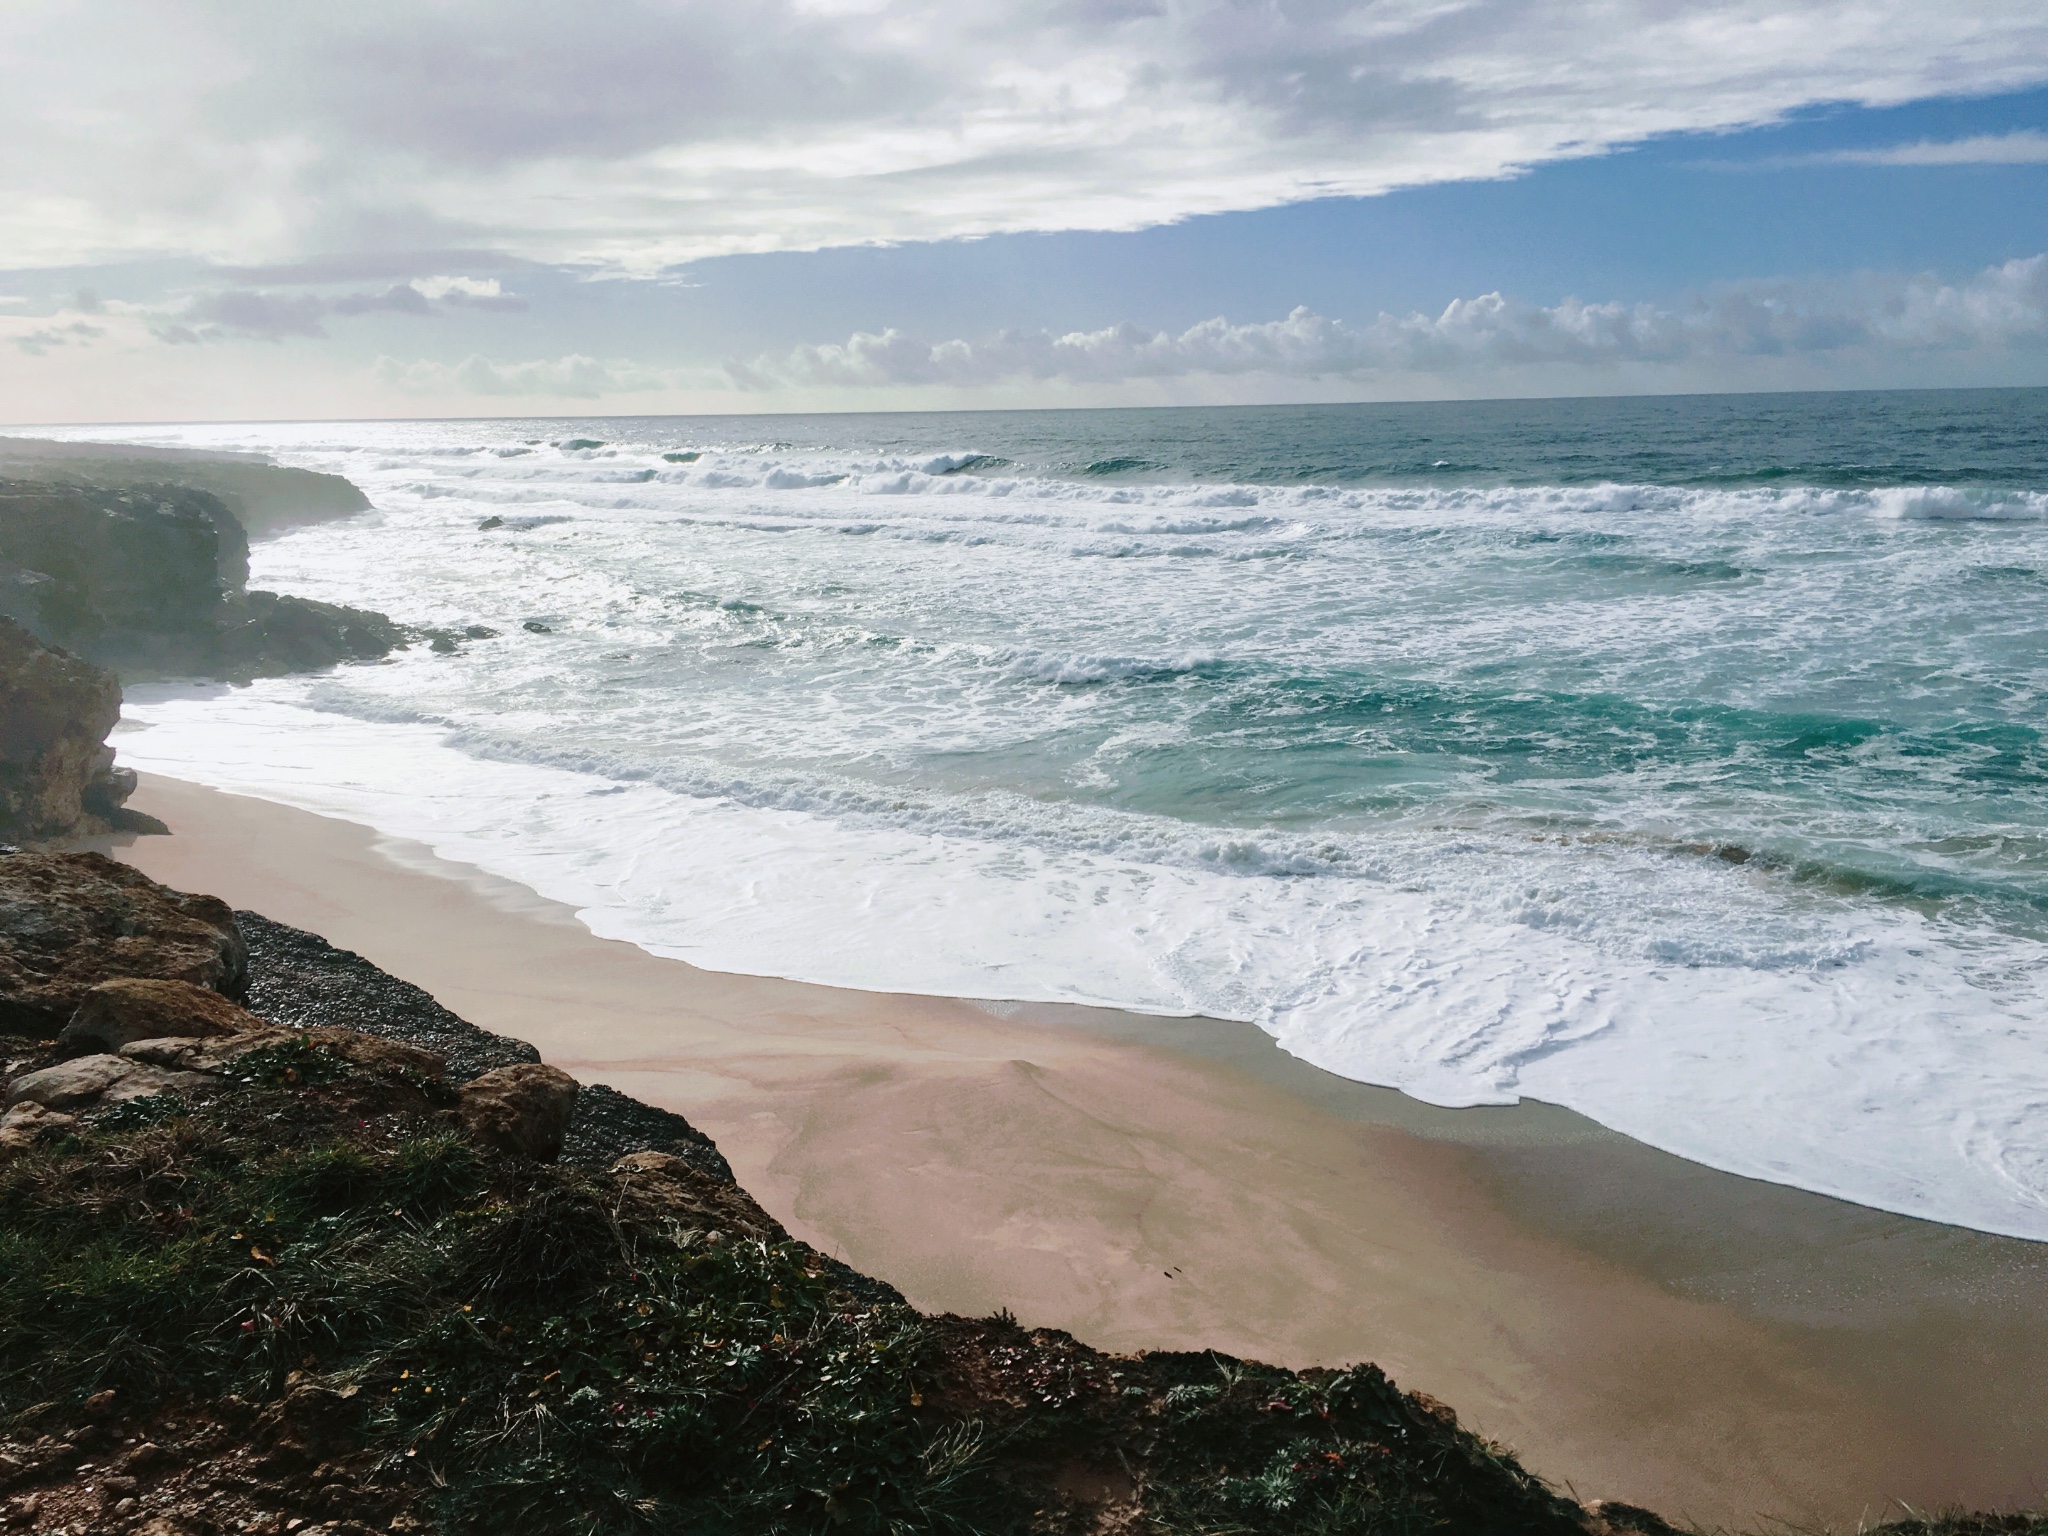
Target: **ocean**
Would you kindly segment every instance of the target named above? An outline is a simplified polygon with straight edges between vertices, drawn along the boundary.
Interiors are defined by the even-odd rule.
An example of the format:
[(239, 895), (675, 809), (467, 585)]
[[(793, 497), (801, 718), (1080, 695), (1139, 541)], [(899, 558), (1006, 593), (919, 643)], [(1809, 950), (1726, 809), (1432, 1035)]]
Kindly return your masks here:
[(764, 417), (415, 421), (76, 429), (67, 435), (261, 451), (356, 481), (377, 510), (258, 542), (252, 584), (381, 610), (407, 623), (496, 633), (306, 678), (132, 688), (118, 746), (127, 763), (364, 822), (575, 905), (595, 932), (706, 967), (874, 989), (1091, 1004), (1246, 1021), (1321, 1068), (1453, 1106), (1538, 1098), (1707, 1165), (1988, 1231), (2048, 1239), (2048, 390), (1214, 409)]

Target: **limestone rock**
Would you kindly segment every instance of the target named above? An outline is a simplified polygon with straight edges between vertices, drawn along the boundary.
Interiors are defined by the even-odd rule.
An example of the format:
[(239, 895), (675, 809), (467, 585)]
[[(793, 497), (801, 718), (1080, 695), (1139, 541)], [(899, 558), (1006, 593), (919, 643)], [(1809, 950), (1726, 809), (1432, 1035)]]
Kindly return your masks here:
[(254, 1030), (226, 1036), (202, 1037), (169, 1036), (134, 1040), (119, 1047), (119, 1054), (130, 1060), (184, 1072), (221, 1073), (250, 1053), (301, 1040), (316, 1050), (371, 1072), (404, 1073), (439, 1081), (445, 1074), (446, 1062), (433, 1051), (349, 1030), (332, 1028), (288, 1029), (271, 1026), (258, 1019)]
[(281, 1029), (264, 1029), (254, 1032), (222, 1037), (194, 1037), (172, 1036), (131, 1041), (121, 1046), (117, 1054), (129, 1060), (179, 1072), (221, 1074), (247, 1054), (301, 1038), (296, 1033)]
[(119, 1102), (211, 1085), (218, 1080), (198, 1073), (172, 1071), (112, 1054), (96, 1054), (75, 1059), (15, 1078), (7, 1087), (7, 1102), (10, 1106), (26, 1102), (57, 1110), (77, 1108), (96, 1102)]
[(621, 1184), (626, 1206), (640, 1215), (667, 1218), (689, 1227), (773, 1242), (786, 1240), (786, 1231), (735, 1183), (716, 1178), (683, 1156), (649, 1149), (629, 1154), (612, 1164), (611, 1173)]
[(0, 840), (27, 841), (104, 830), (133, 786), (133, 775), (112, 769), (113, 753), (102, 743), (119, 716), (122, 692), (112, 673), (60, 650), (44, 646), (24, 626), (0, 617)]
[(186, 981), (127, 977), (102, 982), (88, 992), (59, 1037), (60, 1047), (118, 1052), (130, 1042), (170, 1037), (201, 1038), (249, 1034), (267, 1028), (263, 1020), (214, 991)]
[(173, 891), (127, 866), (97, 854), (0, 853), (0, 1031), (54, 1037), (95, 985), (120, 976), (181, 980), (237, 998), (246, 989), (247, 951), (231, 910), (216, 898)]
[(369, 501), (358, 488), (341, 476), (281, 467), (255, 455), (146, 445), (63, 442), (10, 436), (0, 440), (0, 473), (31, 480), (110, 488), (149, 486), (170, 482), (211, 493), (229, 510), (239, 527), (224, 532), (218, 565), (222, 576), (232, 581), (247, 579), (247, 547), (241, 529), (257, 534), (344, 517), (368, 508)]
[(459, 1115), (464, 1125), (476, 1138), (499, 1150), (551, 1161), (559, 1155), (575, 1106), (579, 1085), (566, 1073), (543, 1063), (504, 1066), (475, 1078), (461, 1089)]
[(0, 481), (0, 560), (52, 578), (41, 592), (32, 628), (40, 637), (104, 661), (174, 640), (198, 640), (208, 635), (224, 585), (220, 575), (221, 528), (234, 521), (224, 504), (206, 492), (160, 484), (113, 489), (84, 485)]
[(74, 1127), (77, 1122), (75, 1116), (50, 1110), (33, 1101), (24, 1101), (0, 1114), (0, 1154), (21, 1150), (46, 1137), (54, 1137)]
[(447, 1064), (444, 1058), (431, 1050), (349, 1029), (335, 1028), (315, 1028), (304, 1032), (304, 1037), (317, 1049), (369, 1071), (409, 1074), (438, 1081), (445, 1076)]

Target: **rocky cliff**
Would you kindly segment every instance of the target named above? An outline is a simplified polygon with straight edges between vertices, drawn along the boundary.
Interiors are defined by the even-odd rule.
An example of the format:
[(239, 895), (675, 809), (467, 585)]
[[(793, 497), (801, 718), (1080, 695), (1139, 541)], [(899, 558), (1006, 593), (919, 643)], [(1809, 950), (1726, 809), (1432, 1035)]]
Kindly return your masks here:
[[(168, 483), (210, 493), (225, 505), (241, 528), (254, 535), (350, 515), (370, 507), (361, 490), (341, 476), (278, 466), (259, 456), (214, 451), (0, 437), (0, 477), (119, 489)], [(238, 585), (247, 578), (246, 558), (235, 571), (231, 551), (222, 572)]]
[(103, 743), (119, 715), (121, 692), (113, 673), (60, 650), (44, 646), (22, 625), (0, 617), (0, 842), (25, 842), (136, 826), (145, 821), (122, 807), (134, 784), (134, 774), (114, 766), (114, 751)]
[(126, 678), (196, 674), (237, 680), (315, 668), (343, 660), (375, 658), (406, 642), (405, 630), (377, 613), (246, 589), (247, 535), (232, 510), (214, 493), (183, 484), (135, 482), (120, 486), (15, 480), (0, 482), (0, 611), (48, 642), (116, 668)]

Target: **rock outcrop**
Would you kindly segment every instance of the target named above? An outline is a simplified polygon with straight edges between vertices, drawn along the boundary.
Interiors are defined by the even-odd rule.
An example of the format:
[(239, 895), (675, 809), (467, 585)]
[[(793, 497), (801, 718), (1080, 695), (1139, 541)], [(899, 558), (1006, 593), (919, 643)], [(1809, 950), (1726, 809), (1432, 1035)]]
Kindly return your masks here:
[(124, 822), (122, 803), (134, 787), (134, 775), (113, 765), (114, 752), (103, 743), (119, 715), (121, 691), (112, 673), (61, 650), (46, 647), (18, 623), (0, 617), (0, 840), (20, 842), (108, 829)]
[(0, 611), (51, 643), (114, 667), (127, 677), (201, 674), (240, 680), (383, 656), (407, 641), (407, 631), (377, 613), (266, 592), (244, 591), (249, 562), (246, 530), (219, 496), (185, 484), (125, 483), (119, 486), (0, 480)]
[(40, 1104), (25, 1100), (0, 1113), (0, 1156), (32, 1147), (40, 1141), (64, 1134), (78, 1124), (76, 1117), (47, 1109)]
[(407, 644), (408, 634), (404, 628), (376, 612), (258, 590), (228, 594), (219, 607), (213, 638), (213, 669), (220, 675), (235, 678), (265, 676), (322, 669), (340, 662), (376, 660)]
[(215, 1080), (205, 1075), (168, 1069), (115, 1054), (101, 1053), (68, 1060), (15, 1078), (7, 1087), (5, 1101), (10, 1106), (30, 1102), (52, 1112), (74, 1109), (97, 1103), (117, 1103), (208, 1086)]
[(146, 977), (122, 977), (100, 983), (88, 991), (59, 1037), (59, 1049), (118, 1052), (131, 1043), (172, 1037), (195, 1039), (246, 1034), (266, 1027), (263, 1020), (213, 990), (185, 981)]
[[(359, 488), (341, 476), (278, 466), (257, 455), (204, 450), (0, 437), (0, 476), (120, 489), (168, 482), (207, 492), (222, 501), (242, 530), (257, 534), (345, 517), (369, 508), (369, 502)], [(235, 550), (221, 550), (221, 572), (235, 586), (247, 578), (247, 546), (241, 543), (237, 572)]]
[(579, 1087), (575, 1079), (558, 1069), (538, 1062), (497, 1068), (470, 1081), (460, 1090), (459, 1113), (464, 1125), (474, 1137), (496, 1150), (551, 1162), (560, 1155), (573, 1114)]
[(95, 986), (120, 977), (183, 981), (232, 997), (241, 996), (247, 981), (247, 950), (230, 908), (216, 898), (171, 891), (131, 868), (97, 854), (60, 855), (14, 852), (0, 855), (0, 1032), (48, 1039), (59, 1034)]

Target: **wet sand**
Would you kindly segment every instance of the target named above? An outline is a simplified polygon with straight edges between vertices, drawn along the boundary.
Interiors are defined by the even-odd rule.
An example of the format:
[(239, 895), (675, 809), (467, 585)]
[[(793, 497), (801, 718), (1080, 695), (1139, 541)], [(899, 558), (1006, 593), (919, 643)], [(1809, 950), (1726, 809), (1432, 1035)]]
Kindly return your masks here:
[(169, 823), (174, 834), (100, 844), (172, 886), (213, 893), (356, 950), (483, 1026), (532, 1041), (552, 1063), (681, 1112), (715, 1138), (748, 1188), (798, 1235), (897, 1285), (919, 1307), (982, 1314), (1002, 1308), (1109, 1349), (1212, 1348), (1298, 1367), (1371, 1359), (1583, 1498), (1618, 1498), (1709, 1525), (1756, 1526), (1766, 1517), (1847, 1530), (1910, 1506), (2008, 1507), (2048, 1501), (2048, 1248), (1879, 1213), (1686, 1164), (1549, 1105), (1445, 1112), (1289, 1059), (1249, 1025), (877, 994), (708, 972), (591, 935), (566, 906), (356, 825), (152, 775), (132, 803)]

